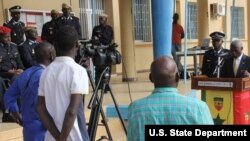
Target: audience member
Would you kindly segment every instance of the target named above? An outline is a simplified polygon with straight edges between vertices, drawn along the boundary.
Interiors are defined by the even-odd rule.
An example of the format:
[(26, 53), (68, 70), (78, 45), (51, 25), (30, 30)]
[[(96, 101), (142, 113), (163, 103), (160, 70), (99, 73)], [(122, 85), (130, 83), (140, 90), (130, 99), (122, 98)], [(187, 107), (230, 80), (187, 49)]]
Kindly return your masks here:
[[(0, 65), (0, 76), (5, 79), (8, 80), (10, 80), (10, 82), (14, 82), (13, 81), (17, 76), (23, 72), (23, 67), (24, 69), (18, 50), (16, 44), (12, 43), (11, 41), (11, 37), (10, 35), (11, 31), (12, 30), (7, 27), (3, 26), (0, 26), (0, 56), (1, 60)], [(2, 110), (3, 112), (2, 122), (14, 122), (12, 118), (9, 116), (8, 111), (5, 111), (4, 106)]]
[[(7, 90), (4, 97), (5, 105), (6, 109), (8, 109), (14, 120), (21, 125), (23, 125), (23, 137), (24, 141), (44, 141), (46, 130), (39, 119), (38, 114), (36, 110), (36, 106), (38, 95), (38, 89), (40, 77), (42, 73), (46, 66), (47, 66), (52, 62), (55, 57), (55, 49), (51, 44), (47, 42), (42, 42), (44, 43), (38, 44), (35, 48), (35, 56), (37, 63), (23, 72), (10, 86)], [(17, 98), (21, 98), (22, 118), (19, 114), (20, 110), (17, 106)]]
[(163, 56), (155, 60), (151, 65), (150, 79), (153, 84), (155, 88), (152, 93), (152, 94), (142, 99), (132, 102), (129, 107), (128, 120), (128, 133), (127, 137), (128, 141), (144, 141), (145, 132), (145, 125), (184, 125), (209, 124), (213, 124), (213, 120), (210, 113), (209, 109), (205, 102), (201, 101), (197, 99), (185, 96), (179, 94), (177, 89), (179, 78), (178, 72), (175, 61), (169, 57)]
[(84, 103), (83, 99), (85, 94), (88, 94), (89, 87), (88, 80), (88, 76), (86, 70), (81, 66), (74, 61), (79, 44), (78, 43), (78, 36), (77, 32), (72, 26), (66, 26), (60, 29), (56, 34), (55, 47), (57, 56), (55, 60), (46, 68), (41, 77), (39, 88), (39, 94), (37, 107), (39, 115), (44, 125), (48, 131), (46, 134), (45, 140), (82, 141), (89, 141), (89, 137), (86, 128), (86, 123), (84, 113), (83, 103)]
[(59, 12), (57, 10), (53, 9), (52, 11), (51, 9), (51, 21), (47, 22), (43, 25), (42, 32), (41, 36), (42, 40), (45, 40), (51, 43), (53, 43), (53, 30), (55, 23), (55, 21), (59, 15)]
[(0, 50), (1, 62), (0, 73), (2, 77), (12, 79), (14, 75), (15, 76), (18, 75), (23, 72), (23, 68), (24, 68), (18, 51), (17, 46), (10, 41), (11, 39), (10, 35), (11, 29), (2, 26), (1, 28), (0, 26)]
[[(229, 54), (229, 50), (222, 47), (223, 43), (223, 40), (225, 36), (225, 34), (221, 32), (214, 32), (210, 34), (210, 36), (212, 39), (212, 41), (213, 49), (211, 49), (205, 52), (203, 59), (202, 68), (202, 75), (207, 75), (209, 77), (216, 77), (218, 72), (216, 68), (218, 65), (218, 57), (221, 56), (220, 58), (221, 60), (220, 66), (223, 66), (225, 59), (226, 59), (230, 56)], [(222, 73), (221, 70), (219, 75), (223, 74)]]
[(23, 64), (26, 69), (30, 67), (36, 63), (35, 57), (34, 54), (34, 49), (35, 47), (38, 43), (36, 41), (38, 34), (36, 29), (32, 28), (27, 28), (25, 32), (26, 40), (25, 42), (21, 43), (18, 47), (19, 51)]
[(18, 45), (23, 42), (24, 42), (24, 31), (25, 25), (21, 20), (20, 22), (20, 18), (21, 6), (17, 5), (15, 6), (14, 6), (10, 8), (9, 9), (9, 10), (11, 14), (12, 19), (9, 21), (3, 24), (5, 26), (11, 29), (11, 41), (16, 44)]
[(54, 28), (53, 28), (55, 35), (58, 31), (59, 33), (59, 29), (64, 26), (68, 25), (74, 27), (78, 34), (78, 39), (81, 39), (82, 34), (81, 32), (81, 28), (79, 20), (80, 19), (76, 17), (71, 15), (72, 10), (70, 6), (65, 3), (62, 4), (62, 9), (63, 15), (57, 18), (55, 22)]
[(225, 60), (225, 63), (222, 70), (223, 70), (222, 73), (223, 71), (222, 77), (229, 77), (233, 78), (235, 77), (239, 78), (246, 77), (250, 77), (250, 57), (243, 54), (242, 49), (243, 51), (243, 46), (241, 41), (239, 40), (233, 40), (230, 46), (230, 51), (232, 56), (229, 59)]

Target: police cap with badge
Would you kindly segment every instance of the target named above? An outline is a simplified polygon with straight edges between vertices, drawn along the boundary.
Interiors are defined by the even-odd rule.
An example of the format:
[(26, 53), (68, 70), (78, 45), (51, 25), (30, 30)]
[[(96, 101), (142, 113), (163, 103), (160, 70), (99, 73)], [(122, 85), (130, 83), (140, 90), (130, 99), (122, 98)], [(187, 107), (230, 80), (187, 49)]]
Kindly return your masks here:
[(13, 13), (20, 13), (21, 11), (21, 6), (17, 5), (15, 6), (14, 6), (10, 8), (9, 9), (10, 12)]
[(225, 36), (225, 34), (221, 32), (217, 31), (212, 33), (211, 32), (210, 36), (212, 39), (213, 40), (219, 40), (224, 38)]

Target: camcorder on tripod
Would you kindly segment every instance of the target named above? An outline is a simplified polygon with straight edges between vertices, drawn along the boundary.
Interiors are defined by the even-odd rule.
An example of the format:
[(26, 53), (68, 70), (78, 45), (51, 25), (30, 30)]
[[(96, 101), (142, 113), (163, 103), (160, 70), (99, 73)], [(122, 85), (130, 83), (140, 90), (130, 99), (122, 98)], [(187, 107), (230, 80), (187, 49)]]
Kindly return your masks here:
[(119, 46), (118, 45), (114, 43), (107, 46), (102, 45), (99, 40), (94, 40), (86, 41), (88, 40), (83, 40), (79, 42), (81, 43), (81, 44), (76, 57), (76, 61), (80, 64), (86, 68), (88, 68), (88, 64), (86, 64), (86, 60), (87, 61), (91, 58), (92, 58), (94, 66), (96, 67), (95, 70), (96, 70), (95, 75), (95, 82), (94, 84), (94, 79), (92, 78), (91, 71), (87, 70), (88, 74), (93, 90), (93, 94), (88, 105), (88, 108), (91, 109), (90, 119), (88, 125), (88, 131), (90, 138), (91, 141), (95, 141), (96, 134), (100, 116), (101, 114), (102, 120), (101, 119), (102, 125), (104, 125), (107, 132), (108, 137), (104, 136), (102, 136), (99, 140), (107, 139), (108, 140), (113, 141), (112, 136), (103, 110), (102, 105), (104, 94), (105, 93), (110, 92), (116, 110), (123, 127), (125, 134), (127, 134), (127, 131), (117, 104), (109, 83), (111, 74), (111, 66), (113, 65), (120, 64), (122, 58), (121, 54), (115, 49)]

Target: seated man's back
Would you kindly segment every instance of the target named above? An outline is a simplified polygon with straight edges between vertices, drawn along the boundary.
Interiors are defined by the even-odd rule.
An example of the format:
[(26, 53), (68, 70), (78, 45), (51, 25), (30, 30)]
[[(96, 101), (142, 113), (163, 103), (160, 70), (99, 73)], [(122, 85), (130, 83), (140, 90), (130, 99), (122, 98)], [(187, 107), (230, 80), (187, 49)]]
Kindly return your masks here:
[(151, 95), (142, 99), (138, 100), (134, 102), (129, 106), (128, 129), (128, 141), (143, 141), (145, 132), (145, 125), (189, 125), (214, 124), (209, 110), (207, 105), (203, 102), (194, 98), (183, 96), (178, 93), (177, 87), (179, 79), (175, 62), (171, 58), (167, 57), (161, 57), (153, 62), (151, 66), (151, 70), (150, 79), (155, 84), (155, 88)]

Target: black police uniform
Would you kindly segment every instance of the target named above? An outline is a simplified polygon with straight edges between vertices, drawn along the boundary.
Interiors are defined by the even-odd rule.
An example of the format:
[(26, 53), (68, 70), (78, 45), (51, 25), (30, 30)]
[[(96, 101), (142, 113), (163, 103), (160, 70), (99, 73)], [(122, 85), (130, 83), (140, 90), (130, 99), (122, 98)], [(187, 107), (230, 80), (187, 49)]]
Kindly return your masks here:
[(36, 64), (34, 53), (34, 49), (37, 44), (37, 42), (35, 41), (30, 40), (26, 40), (26, 41), (22, 43), (22, 44), (18, 46), (18, 48), (23, 64), (26, 69), (32, 66), (32, 65)]
[[(22, 69), (24, 68), (18, 51), (16, 44), (12, 43), (10, 43), (9, 47), (1, 43), (0, 44), (0, 55), (2, 58), (1, 62), (0, 63), (0, 76), (3, 78), (11, 80), (13, 82), (16, 77), (17, 76), (13, 76), (13, 74), (8, 73), (8, 70), (15, 69)], [(3, 112), (2, 122), (15, 122), (12, 118), (8, 113), (5, 113), (5, 108), (3, 104), (1, 107), (1, 108)], [(20, 103), (18, 100), (18, 105), (20, 108)], [(3, 94), (2, 97), (4, 97)], [(4, 101), (3, 102), (4, 104)]]
[(11, 29), (11, 41), (16, 44), (18, 45), (23, 42), (24, 42), (24, 32), (25, 24), (23, 22), (19, 21), (17, 22), (12, 19), (8, 22), (3, 24), (5, 26)]
[[(92, 37), (92, 42), (95, 44), (110, 45), (112, 43), (113, 37), (113, 30), (111, 26), (107, 25), (103, 26), (104, 25), (98, 25), (93, 28)], [(100, 78), (101, 74), (106, 67), (110, 67), (109, 72), (108, 70), (109, 75), (108, 82), (110, 79), (112, 66), (111, 65), (107, 65), (107, 66), (96, 66), (95, 71), (95, 83), (97, 84)], [(102, 84), (103, 86), (102, 82), (99, 88), (100, 89), (102, 89)], [(105, 92), (109, 90), (106, 86), (105, 91)]]
[[(223, 47), (219, 53), (218, 53), (213, 49), (211, 49), (205, 52), (203, 59), (202, 70), (202, 75), (207, 75), (209, 77), (216, 77), (217, 75), (217, 73), (214, 73), (214, 71), (216, 68), (218, 61), (218, 56), (222, 54), (227, 54), (229, 55), (222, 56), (221, 59), (223, 59), (222, 65), (223, 65), (226, 58), (227, 60), (230, 56), (230, 51), (227, 49), (223, 49)], [(221, 71), (220, 75), (222, 73)]]
[(64, 17), (66, 16), (61, 16), (59, 17), (55, 20), (55, 24), (53, 29), (55, 34), (57, 33), (57, 30), (58, 32), (60, 28), (67, 25), (74, 27), (78, 34), (78, 38), (80, 39), (82, 35), (81, 30), (80, 21), (79, 23), (79, 18), (78, 18), (74, 16)]
[(41, 36), (42, 40), (45, 40), (53, 44), (53, 29), (55, 24), (55, 20), (52, 20), (48, 22), (43, 25), (42, 32)]
[[(17, 21), (13, 20), (13, 17), (11, 20), (3, 24), (3, 26), (5, 26), (11, 29), (11, 41), (16, 44), (18, 45), (23, 42), (24, 42), (24, 32), (25, 24), (21, 21)], [(15, 6), (14, 6), (10, 8), (9, 9), (10, 12), (20, 12), (21, 6), (17, 5)]]
[(8, 70), (15, 69), (23, 69), (24, 67), (21, 60), (18, 49), (16, 45), (17, 44), (10, 43), (10, 46), (9, 47), (1, 43), (0, 44), (0, 55), (2, 58), (0, 65), (0, 73), (2, 77), (6, 77), (5, 76), (4, 74), (8, 72)]
[[(218, 51), (211, 49), (205, 52), (203, 59), (202, 68), (202, 73), (203, 75), (207, 75), (209, 77), (216, 77), (217, 75), (217, 71), (215, 71), (216, 68), (218, 64), (218, 58), (219, 56), (222, 61), (220, 64), (221, 65), (220, 68), (222, 68), (225, 61), (227, 59), (230, 57), (230, 51), (221, 47), (222, 48)], [(222, 40), (225, 36), (225, 34), (221, 32), (216, 31), (216, 32), (211, 33), (210, 36), (212, 39), (213, 40)], [(223, 74), (222, 70), (221, 72), (220, 70), (220, 77), (222, 73)], [(223, 54), (225, 55), (222, 55)]]
[(92, 40), (95, 40), (95, 37), (99, 38), (100, 43), (104, 45), (108, 45), (112, 43), (113, 37), (113, 31), (112, 27), (108, 25), (103, 26), (101, 25), (97, 25), (99, 26), (95, 26), (93, 29), (92, 38)]

